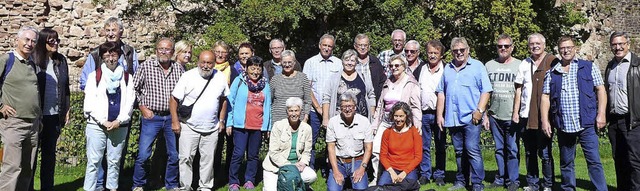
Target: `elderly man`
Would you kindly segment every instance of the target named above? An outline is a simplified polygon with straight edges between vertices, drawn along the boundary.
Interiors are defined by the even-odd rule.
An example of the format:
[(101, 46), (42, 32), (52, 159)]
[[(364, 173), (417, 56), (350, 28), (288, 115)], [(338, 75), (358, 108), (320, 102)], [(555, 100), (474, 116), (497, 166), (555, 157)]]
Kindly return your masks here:
[[(272, 39), (269, 44), (269, 51), (271, 54), (273, 58), (264, 62), (264, 66), (267, 73), (266, 73), (270, 81), (274, 75), (282, 73), (283, 69), (281, 62), (282, 59), (281, 54), (285, 49), (286, 51), (286, 46), (282, 40), (275, 38), (277, 39)], [(302, 66), (301, 68), (300, 63), (296, 62), (294, 66), (294, 70), (298, 71), (302, 71)]]
[[(463, 169), (470, 169), (470, 180), (474, 191), (483, 190), (484, 186), (482, 182), (485, 176), (482, 155), (480, 148), (480, 126), (490, 94), (493, 90), (484, 65), (479, 61), (474, 59), (469, 56), (469, 47), (465, 38), (461, 37), (452, 38), (451, 47), (452, 55), (454, 59), (444, 67), (444, 71), (442, 79), (436, 89), (438, 96), (436, 117), (439, 128), (447, 127), (451, 133), (457, 164), (457, 170), (455, 184), (448, 190), (455, 190), (464, 189), (467, 182), (465, 173)], [(464, 159), (469, 161), (461, 161)]]
[(498, 54), (498, 58), (489, 61), (485, 64), (489, 78), (494, 89), (490, 99), (490, 106), (483, 120), (483, 124), (486, 130), (490, 128), (495, 142), (495, 155), (498, 168), (498, 173), (490, 187), (494, 188), (507, 186), (509, 191), (516, 191), (519, 187), (519, 165), (518, 146), (516, 138), (516, 134), (520, 132), (519, 126), (512, 124), (513, 105), (515, 93), (514, 81), (521, 61), (511, 56), (513, 49), (513, 42), (511, 37), (506, 34), (502, 34), (497, 37), (496, 47)]
[(439, 40), (432, 40), (426, 43), (426, 48), (428, 56), (428, 63), (422, 63), (413, 71), (413, 75), (420, 84), (421, 90), (422, 126), (423, 152), (422, 160), (420, 164), (420, 175), (419, 182), (424, 185), (430, 182), (432, 174), (431, 155), (431, 147), (432, 133), (434, 138), (436, 152), (435, 169), (433, 173), (433, 177), (437, 186), (445, 186), (444, 180), (446, 161), (446, 133), (445, 129), (438, 128), (436, 121), (436, 109), (437, 95), (435, 91), (442, 77), (444, 71), (443, 66), (443, 54), (445, 47)]
[[(181, 190), (192, 190), (191, 186), (193, 173), (192, 168), (193, 160), (197, 150), (200, 154), (199, 168), (199, 177), (200, 177), (198, 190), (212, 190), (214, 182), (213, 171), (214, 154), (218, 138), (218, 134), (224, 125), (219, 119), (224, 119), (226, 115), (225, 109), (219, 112), (219, 101), (225, 98), (229, 93), (229, 89), (226, 83), (226, 76), (212, 68), (215, 64), (215, 57), (212, 51), (207, 50), (199, 54), (198, 67), (185, 72), (181, 77), (172, 92), (172, 98), (169, 102), (171, 115), (172, 129), (174, 133), (179, 134), (179, 152), (180, 186)], [(185, 116), (178, 112), (178, 107), (190, 107), (192, 112), (189, 117)], [(199, 102), (208, 102), (213, 104), (195, 104)]]
[(378, 57), (385, 71), (386, 76), (389, 77), (391, 74), (390, 69), (388, 66), (391, 56), (398, 54), (404, 55), (404, 46), (406, 38), (406, 34), (403, 30), (399, 29), (395, 29), (391, 34), (392, 45), (392, 49), (387, 50), (383, 51), (378, 54)]
[(577, 48), (572, 37), (564, 36), (558, 40), (558, 49), (562, 58), (560, 64), (556, 65), (546, 73), (543, 88), (541, 104), (541, 123), (543, 132), (546, 136), (551, 137), (551, 127), (550, 118), (554, 127), (558, 129), (557, 135), (560, 152), (560, 166), (562, 178), (561, 190), (576, 190), (576, 183), (574, 165), (576, 149), (576, 144), (578, 140), (584, 152), (590, 178), (597, 191), (608, 190), (599, 152), (599, 144), (596, 126), (599, 130), (606, 125), (606, 106), (607, 98), (603, 80), (598, 69), (598, 65), (588, 61), (579, 59), (575, 56)]
[(616, 171), (618, 190), (640, 190), (640, 154), (640, 128), (636, 128), (640, 125), (640, 100), (637, 100), (640, 95), (640, 58), (634, 53), (630, 52), (630, 39), (627, 33), (618, 31), (610, 35), (610, 44), (614, 57), (608, 64), (605, 71), (605, 85), (608, 95), (608, 110), (607, 117), (609, 121), (608, 133), (612, 147)]
[(0, 78), (0, 112), (2, 116), (0, 119), (0, 133), (1, 139), (4, 145), (2, 164), (0, 168), (0, 190), (29, 190), (31, 181), (37, 148), (40, 128), (40, 122), (41, 110), (37, 78), (35, 70), (36, 66), (29, 58), (35, 47), (38, 37), (38, 31), (32, 27), (23, 27), (18, 31), (16, 39), (16, 48), (8, 53), (0, 56), (0, 68), (3, 68)]
[(309, 123), (312, 128), (313, 133), (312, 142), (313, 148), (312, 146), (311, 158), (309, 166), (313, 168), (315, 167), (315, 145), (320, 129), (322, 121), (322, 104), (322, 96), (328, 88), (327, 86), (330, 81), (329, 78), (334, 74), (342, 71), (342, 61), (338, 58), (331, 55), (335, 44), (335, 37), (329, 34), (325, 34), (320, 38), (319, 45), (320, 53), (310, 58), (305, 62), (303, 71), (310, 80), (312, 88), (312, 105), (314, 109), (309, 114)]
[(366, 170), (370, 158), (372, 153), (373, 135), (368, 118), (355, 112), (355, 107), (357, 103), (356, 95), (350, 92), (346, 92), (340, 96), (340, 107), (341, 111), (340, 115), (332, 117), (329, 122), (326, 139), (329, 158), (331, 168), (328, 176), (327, 185), (327, 190), (332, 191), (337, 191), (342, 190), (346, 179), (350, 179), (352, 189), (365, 190), (368, 186), (368, 180)]
[[(528, 46), (531, 56), (523, 60), (519, 67), (518, 72), (514, 81), (515, 85), (515, 90), (514, 105), (512, 117), (512, 121), (519, 126), (519, 129), (523, 129), (521, 135), (525, 149), (526, 165), (527, 172), (526, 177), (528, 186), (523, 187), (525, 191), (538, 191), (541, 185), (543, 191), (550, 191), (553, 184), (553, 177), (554, 173), (551, 149), (552, 139), (542, 134), (538, 127), (540, 122), (539, 107), (542, 94), (542, 88), (546, 72), (560, 60), (553, 55), (545, 52), (545, 37), (537, 32), (528, 36)], [(540, 156), (543, 179), (539, 185), (539, 179), (538, 156)]]
[[(410, 74), (411, 73), (416, 70), (418, 66), (422, 64), (424, 62), (419, 58), (420, 52), (420, 45), (418, 41), (414, 40), (409, 40), (404, 46), (404, 52), (406, 56), (408, 62), (408, 66), (407, 70)], [(413, 76), (417, 79), (418, 76)]]
[[(119, 59), (119, 61), (128, 73), (133, 75), (137, 71), (138, 65), (138, 60), (137, 54), (134, 48), (124, 43), (121, 39), (124, 29), (122, 21), (116, 17), (109, 17), (105, 22), (103, 26), (103, 30), (105, 37), (106, 42), (117, 42), (122, 49), (123, 53)], [(95, 63), (102, 63), (101, 58), (98, 51), (98, 47), (95, 47), (90, 53), (87, 58), (83, 67), (80, 79), (80, 89), (84, 90), (89, 73), (93, 72), (98, 67), (101, 65)]]
[(356, 69), (357, 73), (362, 75), (365, 79), (371, 79), (374, 90), (376, 97), (376, 103), (379, 98), (384, 84), (387, 78), (384, 74), (384, 69), (381, 64), (380, 60), (376, 57), (370, 54), (370, 42), (369, 37), (365, 34), (361, 33), (356, 36), (354, 42), (354, 49), (358, 52), (357, 58), (357, 62)]
[(178, 189), (178, 155), (176, 145), (176, 137), (171, 128), (171, 122), (172, 118), (169, 111), (169, 100), (171, 92), (178, 81), (184, 70), (182, 66), (171, 59), (174, 51), (174, 42), (167, 38), (162, 38), (156, 45), (156, 51), (157, 59), (151, 59), (144, 62), (134, 77), (134, 87), (142, 116), (139, 143), (139, 152), (134, 165), (133, 186), (135, 191), (142, 190), (142, 188), (147, 182), (147, 168), (145, 168), (151, 155), (151, 151), (152, 145), (160, 132), (164, 135), (166, 142), (167, 161), (165, 177), (165, 187), (167, 190)]

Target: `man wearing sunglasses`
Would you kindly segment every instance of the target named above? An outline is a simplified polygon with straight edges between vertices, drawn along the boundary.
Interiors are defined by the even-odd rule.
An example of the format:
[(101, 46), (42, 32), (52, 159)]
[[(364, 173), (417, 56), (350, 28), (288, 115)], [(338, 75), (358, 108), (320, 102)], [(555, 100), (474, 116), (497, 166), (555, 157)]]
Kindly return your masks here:
[(404, 52), (406, 56), (408, 62), (408, 66), (407, 70), (410, 74), (417, 69), (417, 67), (423, 63), (423, 61), (419, 58), (420, 52), (420, 45), (418, 41), (414, 40), (409, 40), (404, 46)]
[(618, 31), (610, 35), (610, 46), (614, 57), (608, 64), (605, 71), (605, 85), (608, 95), (608, 110), (607, 117), (609, 120), (608, 132), (613, 151), (616, 171), (618, 190), (640, 190), (640, 157), (638, 154), (640, 151), (640, 127), (640, 100), (636, 100), (640, 95), (640, 58), (634, 53), (630, 52), (630, 39), (627, 33)]
[[(460, 190), (464, 189), (467, 182), (471, 183), (474, 191), (480, 191), (484, 189), (483, 181), (485, 176), (482, 155), (480, 148), (480, 125), (482, 122), (482, 116), (486, 110), (486, 106), (493, 88), (488, 77), (486, 68), (481, 62), (469, 56), (469, 47), (465, 38), (461, 37), (452, 38), (451, 46), (453, 61), (445, 65), (442, 79), (436, 89), (438, 96), (436, 115), (439, 128), (447, 127), (451, 135), (458, 168), (454, 185), (447, 190)], [(470, 169), (470, 180), (465, 179), (467, 176), (463, 169)]]
[(514, 81), (521, 61), (511, 56), (513, 49), (513, 42), (511, 37), (505, 33), (498, 36), (496, 47), (499, 58), (488, 61), (485, 65), (490, 80), (495, 91), (491, 94), (489, 111), (484, 115), (483, 124), (484, 127), (491, 130), (495, 143), (495, 156), (498, 168), (498, 171), (493, 182), (489, 187), (495, 188), (507, 186), (509, 191), (514, 191), (518, 189), (519, 185), (519, 171), (518, 148), (516, 134), (520, 132), (517, 126), (513, 124), (512, 117), (512, 113), (515, 92)]

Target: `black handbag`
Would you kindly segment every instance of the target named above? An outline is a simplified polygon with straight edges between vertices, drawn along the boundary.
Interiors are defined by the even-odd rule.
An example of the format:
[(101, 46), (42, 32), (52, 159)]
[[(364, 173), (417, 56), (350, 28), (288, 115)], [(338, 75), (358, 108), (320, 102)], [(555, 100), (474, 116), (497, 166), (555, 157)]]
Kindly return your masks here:
[(187, 105), (183, 105), (183, 103), (186, 98), (186, 97), (182, 99), (178, 107), (177, 111), (179, 119), (182, 122), (186, 122), (190, 117), (191, 116), (193, 107), (195, 104), (199, 99), (206, 89), (209, 83), (215, 74), (217, 70), (213, 70), (213, 72), (209, 78), (203, 89), (196, 99), (193, 104), (186, 106)]

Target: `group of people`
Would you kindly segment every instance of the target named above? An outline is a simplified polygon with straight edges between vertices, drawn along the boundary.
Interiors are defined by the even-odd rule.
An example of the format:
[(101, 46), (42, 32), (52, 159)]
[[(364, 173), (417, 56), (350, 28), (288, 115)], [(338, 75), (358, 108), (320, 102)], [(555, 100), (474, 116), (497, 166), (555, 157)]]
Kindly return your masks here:
[[(545, 51), (546, 38), (537, 32), (528, 36), (529, 57), (521, 61), (511, 56), (514, 46), (512, 38), (504, 33), (496, 39), (497, 58), (484, 63), (472, 58), (467, 40), (462, 37), (453, 38), (449, 49), (454, 60), (443, 61), (446, 48), (438, 39), (424, 43), (427, 61), (420, 59), (421, 42), (406, 39), (406, 33), (398, 29), (391, 33), (392, 48), (375, 56), (370, 53), (370, 38), (362, 33), (355, 37), (352, 49), (345, 51), (339, 58), (332, 55), (336, 39), (330, 34), (321, 35), (318, 46), (320, 52), (302, 64), (280, 38), (269, 42), (270, 61), (254, 55), (252, 43), (239, 44), (237, 62), (229, 64), (230, 46), (222, 41), (215, 42), (211, 50), (200, 51), (195, 68), (185, 71), (192, 58), (191, 43), (164, 38), (158, 40), (155, 47), (156, 57), (139, 64), (135, 49), (120, 40), (124, 28), (119, 18), (111, 17), (104, 22), (105, 42), (91, 51), (82, 70), (79, 87), (84, 91), (84, 106), (87, 164), (83, 189), (88, 190), (117, 190), (130, 130), (134, 107), (141, 111), (139, 147), (134, 166), (133, 191), (140, 191), (148, 184), (152, 148), (155, 142), (166, 162), (165, 172), (161, 175), (166, 190), (193, 190), (192, 183), (196, 176), (198, 190), (211, 190), (214, 186), (214, 171), (228, 170), (228, 190), (255, 189), (257, 171), (262, 168), (264, 191), (278, 190), (281, 173), (293, 169), (306, 184), (316, 181), (316, 170), (326, 171), (328, 190), (356, 189), (401, 185), (397, 189), (433, 182), (438, 186), (445, 186), (446, 138), (448, 130), (454, 148), (457, 168), (453, 184), (448, 190), (483, 190), (485, 177), (484, 164), (480, 147), (480, 133), (483, 128), (493, 133), (498, 171), (490, 187), (504, 187), (510, 190), (519, 190), (519, 138), (524, 142), (526, 166), (526, 191), (551, 190), (554, 175), (551, 148), (553, 134), (558, 140), (563, 190), (576, 190), (574, 166), (576, 144), (580, 143), (586, 158), (590, 178), (596, 190), (607, 190), (596, 131), (607, 125), (614, 154), (618, 190), (640, 190), (640, 129), (640, 103), (635, 100), (640, 93), (640, 58), (630, 51), (630, 38), (625, 32), (613, 32), (610, 43), (614, 58), (608, 63), (603, 79), (598, 64), (577, 58), (574, 39), (562, 36), (558, 41), (559, 58)], [(52, 190), (55, 164), (55, 146), (62, 127), (69, 121), (69, 82), (66, 58), (58, 52), (60, 40), (55, 30), (24, 27), (17, 32), (16, 49), (0, 57), (1, 76), (0, 133), (5, 148), (0, 175), (0, 190), (31, 190), (37, 150), (41, 150), (41, 190)], [(316, 165), (316, 142), (321, 130), (326, 131), (327, 166)], [(268, 140), (268, 152), (261, 165), (259, 154), (263, 138)], [(227, 167), (220, 165), (222, 144), (227, 140)], [(435, 150), (435, 166), (431, 163), (433, 141)], [(245, 172), (240, 176), (243, 163)]]

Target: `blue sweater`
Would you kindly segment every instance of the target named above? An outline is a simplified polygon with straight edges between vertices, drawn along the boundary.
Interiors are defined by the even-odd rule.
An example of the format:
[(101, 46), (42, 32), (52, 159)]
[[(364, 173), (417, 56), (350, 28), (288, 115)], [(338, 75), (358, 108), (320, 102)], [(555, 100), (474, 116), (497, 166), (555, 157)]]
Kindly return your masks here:
[[(245, 128), (246, 116), (246, 110), (248, 94), (249, 92), (247, 83), (243, 77), (240, 75), (233, 80), (233, 82), (230, 87), (230, 93), (227, 97), (228, 101), (228, 105), (227, 126), (232, 126), (235, 128)], [(271, 97), (270, 86), (268, 82), (267, 82), (264, 89), (262, 90), (265, 99), (263, 105), (263, 121), (261, 131), (271, 131), (271, 105), (272, 101)]]

